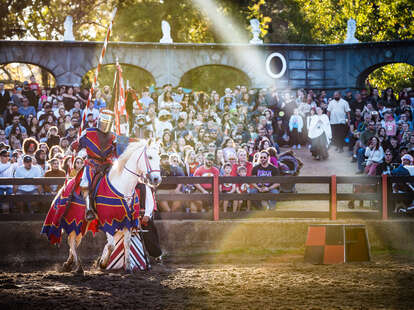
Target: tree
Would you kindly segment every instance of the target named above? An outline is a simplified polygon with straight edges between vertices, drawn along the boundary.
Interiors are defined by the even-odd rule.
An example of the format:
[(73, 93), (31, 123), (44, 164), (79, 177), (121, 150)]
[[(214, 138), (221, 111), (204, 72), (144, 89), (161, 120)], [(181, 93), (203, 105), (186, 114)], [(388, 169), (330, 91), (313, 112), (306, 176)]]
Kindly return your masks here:
[(392, 87), (395, 93), (398, 93), (404, 89), (404, 88), (413, 87), (414, 83), (414, 67), (408, 64), (402, 63), (396, 63), (394, 64), (390, 64), (379, 68), (375, 70), (369, 75), (367, 79), (370, 85), (377, 88), (381, 91), (383, 91), (388, 87)]

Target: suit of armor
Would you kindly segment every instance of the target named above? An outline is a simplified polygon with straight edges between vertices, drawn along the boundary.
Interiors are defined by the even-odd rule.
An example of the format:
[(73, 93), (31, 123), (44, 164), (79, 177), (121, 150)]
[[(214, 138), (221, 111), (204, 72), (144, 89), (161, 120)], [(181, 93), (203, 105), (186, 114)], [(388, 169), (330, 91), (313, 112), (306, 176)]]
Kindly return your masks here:
[(111, 166), (114, 158), (116, 158), (116, 136), (111, 132), (109, 130), (112, 123), (112, 112), (110, 111), (103, 110), (98, 121), (98, 128), (89, 128), (84, 131), (78, 142), (73, 142), (72, 147), (75, 151), (79, 151), (84, 148), (86, 149), (87, 157), (83, 170), (82, 168), (79, 186), (86, 204), (86, 220), (92, 220), (95, 218), (93, 207), (90, 202), (90, 195), (89, 190), (92, 181), (92, 184), (97, 173), (102, 174)]

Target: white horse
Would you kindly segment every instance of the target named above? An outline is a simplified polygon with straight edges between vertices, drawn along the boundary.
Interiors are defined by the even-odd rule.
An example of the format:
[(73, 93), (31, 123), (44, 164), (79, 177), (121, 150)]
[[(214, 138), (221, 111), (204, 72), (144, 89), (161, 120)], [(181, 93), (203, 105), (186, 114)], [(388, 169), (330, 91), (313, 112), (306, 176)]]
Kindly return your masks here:
[[(122, 194), (128, 205), (132, 204), (132, 200), (135, 193), (135, 188), (138, 183), (146, 183), (148, 193), (151, 193), (149, 186), (158, 186), (161, 182), (160, 166), (159, 147), (155, 142), (151, 141), (143, 143), (139, 142), (130, 144), (124, 152), (111, 168), (108, 174), (108, 178), (110, 183), (118, 192)], [(68, 243), (70, 248), (68, 260), (63, 264), (63, 271), (70, 271), (75, 263), (76, 273), (84, 273), (79, 256), (77, 252), (77, 247), (81, 244), (82, 233), (77, 235), (73, 230), (68, 237)], [(114, 236), (106, 231), (107, 242), (98, 263), (101, 268), (105, 268), (108, 264), (111, 254), (115, 247), (114, 240)], [(124, 238), (125, 262), (126, 272), (132, 272), (130, 261), (130, 249), (131, 231), (127, 227), (123, 228)], [(148, 194), (146, 196), (146, 209), (154, 205), (153, 196)], [(99, 210), (97, 210), (98, 216), (99, 218)]]

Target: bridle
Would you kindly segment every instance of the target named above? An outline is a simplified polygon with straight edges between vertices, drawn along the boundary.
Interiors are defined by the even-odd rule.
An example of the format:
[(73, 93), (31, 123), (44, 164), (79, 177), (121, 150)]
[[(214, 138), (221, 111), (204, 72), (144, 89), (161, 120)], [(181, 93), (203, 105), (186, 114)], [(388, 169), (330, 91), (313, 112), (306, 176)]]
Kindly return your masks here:
[(145, 146), (143, 150), (139, 156), (137, 160), (137, 167), (139, 162), (139, 161), (144, 154), (144, 158), (146, 167), (146, 173), (142, 172), (141, 173), (137, 173), (128, 168), (127, 167), (125, 163), (124, 169), (130, 173), (138, 177), (139, 180), (141, 180), (141, 183), (145, 184), (151, 187), (155, 187), (154, 186), (150, 181), (150, 177), (152, 173), (156, 172), (160, 172), (160, 170), (158, 170), (152, 169), (151, 165), (148, 158), (146, 151), (147, 150), (147, 146)]

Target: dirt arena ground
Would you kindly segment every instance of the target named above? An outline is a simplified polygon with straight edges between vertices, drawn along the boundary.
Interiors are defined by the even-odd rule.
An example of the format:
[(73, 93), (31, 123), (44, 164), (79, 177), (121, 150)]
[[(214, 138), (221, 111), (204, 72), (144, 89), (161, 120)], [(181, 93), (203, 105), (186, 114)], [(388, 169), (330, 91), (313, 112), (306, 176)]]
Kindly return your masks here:
[(313, 265), (303, 262), (303, 256), (298, 254), (285, 254), (268, 256), (252, 262), (252, 256), (242, 257), (221, 258), (218, 262), (207, 258), (210, 263), (201, 263), (183, 264), (178, 262), (155, 266), (151, 272), (136, 273), (131, 275), (103, 272), (88, 268), (84, 276), (54, 271), (52, 267), (44, 268), (38, 266), (20, 267), (12, 271), (8, 268), (0, 272), (0, 309), (414, 309), (414, 298), (412, 287), (414, 279), (414, 260), (407, 257), (380, 253), (373, 256), (372, 262), (335, 265)]
[[(181, 309), (380, 309), (414, 309), (414, 296), (412, 286), (414, 282), (414, 253), (374, 253), (371, 262), (334, 265), (313, 265), (304, 262), (302, 250), (295, 252), (209, 255), (196, 257), (171, 258), (163, 265), (154, 266), (152, 272), (141, 272), (130, 275), (119, 273), (101, 272), (86, 264), (84, 276), (68, 273), (59, 273), (57, 265), (0, 266), (0, 309)], [(350, 157), (330, 150), (330, 160), (324, 162), (312, 160), (308, 149), (296, 150), (297, 155), (306, 163), (301, 175), (330, 175), (355, 175), (356, 167), (350, 163)], [(321, 185), (297, 185), (298, 192), (321, 192)], [(313, 209), (328, 208), (328, 204), (308, 202), (300, 205), (301, 209)], [(284, 209), (294, 208), (296, 205), (281, 201), (277, 208)], [(350, 192), (350, 187), (343, 187), (339, 191)], [(338, 208), (346, 208), (344, 201)]]

